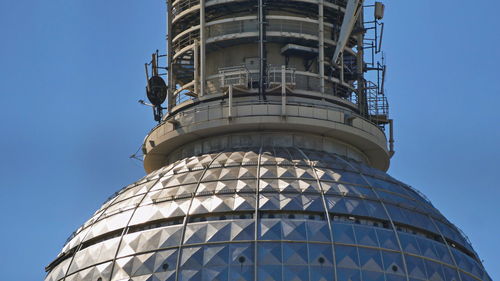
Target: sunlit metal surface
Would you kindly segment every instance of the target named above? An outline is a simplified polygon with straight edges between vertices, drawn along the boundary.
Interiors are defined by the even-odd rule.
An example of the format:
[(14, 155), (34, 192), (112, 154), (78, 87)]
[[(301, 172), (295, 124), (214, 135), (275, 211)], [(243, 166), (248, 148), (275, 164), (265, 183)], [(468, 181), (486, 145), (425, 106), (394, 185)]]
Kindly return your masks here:
[(68, 241), (59, 257), (50, 265), (46, 281), (73, 280), (306, 280), (444, 280), (449, 281), (490, 280), (472, 248), (462, 234), (425, 199), (410, 187), (394, 179), (383, 172), (360, 163), (331, 154), (292, 147), (264, 147), (238, 149), (190, 157), (169, 165), (122, 189), (109, 199)]

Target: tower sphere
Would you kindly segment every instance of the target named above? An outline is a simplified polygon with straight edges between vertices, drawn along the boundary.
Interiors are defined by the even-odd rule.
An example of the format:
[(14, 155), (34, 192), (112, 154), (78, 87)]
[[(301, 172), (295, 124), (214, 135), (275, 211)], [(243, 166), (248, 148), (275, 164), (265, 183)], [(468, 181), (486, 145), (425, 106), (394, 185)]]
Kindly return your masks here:
[[(155, 118), (159, 123), (145, 138), (143, 146), (145, 177), (113, 194), (89, 219), (70, 236), (57, 258), (48, 265), (45, 281), (68, 281), (153, 280), (157, 281), (218, 280), (270, 280), (403, 281), (425, 280), (446, 281), (491, 280), (466, 236), (437, 210), (426, 197), (412, 187), (393, 178), (386, 173), (394, 152), (392, 126), (383, 89), (385, 68), (380, 51), (384, 5), (356, 0), (282, 1), (260, 0), (168, 0), (168, 51), (166, 55), (155, 53), (146, 67), (147, 77), (163, 77), (167, 82), (167, 108), (153, 104)], [(166, 67), (159, 63), (165, 57)]]

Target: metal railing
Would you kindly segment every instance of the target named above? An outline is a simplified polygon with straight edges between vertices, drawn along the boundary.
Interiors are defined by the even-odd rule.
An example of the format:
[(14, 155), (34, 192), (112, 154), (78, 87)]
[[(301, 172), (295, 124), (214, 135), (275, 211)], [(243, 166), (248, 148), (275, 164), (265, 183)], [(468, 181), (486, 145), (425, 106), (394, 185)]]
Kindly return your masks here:
[(220, 87), (223, 88), (230, 85), (235, 86), (240, 86), (250, 88), (252, 87), (253, 78), (248, 68), (244, 65), (239, 65), (237, 66), (232, 66), (219, 68)]
[(258, 32), (258, 23), (256, 19), (249, 19), (241, 20), (235, 19), (235, 21), (216, 24), (210, 25), (207, 26), (207, 33), (208, 37), (214, 37), (226, 35), (231, 34), (235, 34), (247, 32)]
[(295, 86), (296, 84), (296, 79), (295, 68), (289, 67), (285, 68), (281, 66), (277, 66), (269, 65), (267, 68), (267, 87), (269, 88), (277, 85), (281, 85), (282, 83), (282, 78), (284, 73), (285, 80), (285, 84), (288, 86)]
[(174, 2), (174, 3), (172, 7), (172, 15), (175, 17), (184, 11), (190, 8), (199, 4), (201, 2), (198, 0), (181, 0)]
[[(254, 82), (258, 82), (258, 76), (256, 71), (249, 71), (245, 65), (239, 65), (237, 66), (232, 66), (219, 68), (220, 87), (223, 88), (230, 85), (235, 86), (239, 86), (252, 89)], [(295, 86), (296, 82), (295, 68), (272, 65), (268, 65), (267, 70), (267, 76), (266, 87), (268, 88), (283, 84), (282, 83), (282, 78), (284, 74), (285, 80), (285, 84), (288, 86)]]
[(177, 52), (186, 47), (190, 45), (194, 44), (195, 40), (199, 40), (199, 29), (196, 29), (183, 35), (172, 42), (173, 44), (173, 48), (174, 52)]
[(318, 34), (318, 24), (316, 23), (300, 21), (293, 20), (277, 19), (270, 19), (266, 28), (266, 32), (282, 32), (295, 33), (312, 35), (317, 36)]
[(338, 6), (345, 7), (347, 6), (347, 0), (325, 0), (325, 2), (327, 2), (338, 5)]
[[(318, 25), (317, 23), (298, 20), (286, 19), (269, 19), (266, 26), (266, 32), (282, 32), (303, 34), (317, 36), (318, 34)], [(258, 23), (256, 19), (240, 19), (235, 18), (235, 21), (215, 24), (207, 26), (207, 31), (208, 37), (216, 37), (226, 35), (243, 33), (248, 32), (258, 32)], [(327, 31), (331, 33), (331, 30)]]
[(389, 114), (389, 107), (387, 99), (383, 93), (379, 89), (378, 85), (370, 81), (366, 81), (366, 89), (365, 87), (367, 97), (368, 109), (368, 113), (372, 121), (382, 121), (387, 119)]

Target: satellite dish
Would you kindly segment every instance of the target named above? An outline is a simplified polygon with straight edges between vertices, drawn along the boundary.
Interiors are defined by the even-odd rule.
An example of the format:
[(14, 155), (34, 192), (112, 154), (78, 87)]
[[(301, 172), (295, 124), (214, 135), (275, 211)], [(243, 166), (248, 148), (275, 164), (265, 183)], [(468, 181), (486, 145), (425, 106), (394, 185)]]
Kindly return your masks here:
[(167, 87), (165, 81), (159, 76), (153, 76), (148, 80), (147, 93), (147, 97), (150, 102), (154, 105), (156, 106), (160, 106), (165, 100), (167, 95)]

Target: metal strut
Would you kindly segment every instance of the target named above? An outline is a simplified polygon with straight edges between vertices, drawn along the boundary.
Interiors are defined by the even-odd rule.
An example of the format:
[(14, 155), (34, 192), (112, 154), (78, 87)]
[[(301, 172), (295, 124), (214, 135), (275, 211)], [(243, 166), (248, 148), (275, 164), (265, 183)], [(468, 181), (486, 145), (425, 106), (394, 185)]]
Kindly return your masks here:
[(265, 85), (266, 77), (266, 73), (267, 57), (265, 45), (265, 19), (264, 4), (264, 0), (258, 0), (258, 7), (259, 29), (259, 99), (266, 101), (266, 89)]
[(363, 4), (364, 0), (349, 0), (346, 9), (340, 31), (339, 37), (337, 41), (336, 48), (331, 60), (332, 65), (338, 65), (338, 60), (346, 45), (356, 22), (363, 9)]

